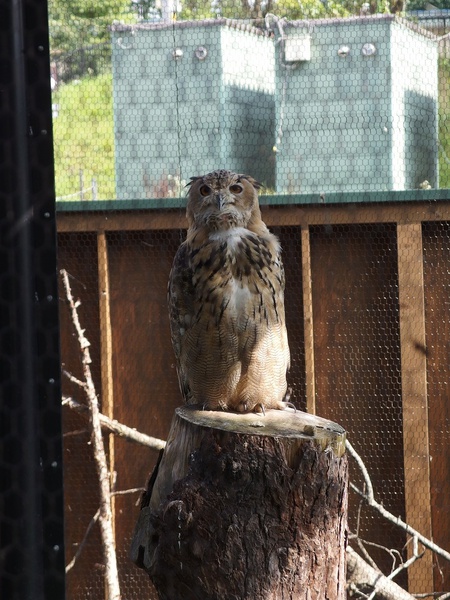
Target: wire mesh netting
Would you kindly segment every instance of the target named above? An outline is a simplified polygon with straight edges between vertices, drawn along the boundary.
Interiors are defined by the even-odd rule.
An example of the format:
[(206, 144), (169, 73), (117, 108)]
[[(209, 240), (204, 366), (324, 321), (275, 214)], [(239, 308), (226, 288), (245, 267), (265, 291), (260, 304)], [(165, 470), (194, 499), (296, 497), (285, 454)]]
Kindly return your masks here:
[[(251, 175), (263, 185), (260, 195), (263, 219), (281, 241), (286, 277), (285, 304), (291, 359), (289, 381), (295, 406), (341, 423), (370, 475), (376, 501), (394, 516), (392, 522), (351, 488), (349, 514), (350, 544), (367, 561), (413, 594), (450, 593), (450, 571), (444, 551), (450, 545), (448, 436), (450, 432), (448, 400), (450, 332), (450, 208), (447, 200), (450, 183), (450, 69), (446, 9), (427, 11), (417, 3), (409, 7), (329, 2), (205, 4), (192, 0), (178, 5), (114, 2), (100, 9), (89, 1), (64, 3), (51, 1), (50, 15), (59, 266), (67, 270), (91, 353), (93, 377), (103, 414), (141, 432), (165, 440), (175, 408), (181, 404), (170, 334), (166, 292), (173, 257), (185, 234), (185, 187), (190, 178), (221, 168)], [(103, 554), (96, 515), (99, 504), (97, 476), (85, 417), (66, 405), (64, 415), (67, 600), (105, 598)], [(158, 457), (156, 450), (104, 433), (114, 490), (112, 510), (123, 598), (157, 598), (146, 574), (129, 560), (129, 547), (139, 511), (139, 496)], [(83, 380), (80, 350), (61, 286), (61, 338), (63, 370)], [(365, 493), (369, 484), (355, 458), (350, 457), (351, 483)], [(433, 552), (394, 522), (397, 517), (440, 547)], [(66, 376), (63, 396), (84, 403), (83, 389)], [(372, 591), (352, 586), (348, 596), (367, 597)]]

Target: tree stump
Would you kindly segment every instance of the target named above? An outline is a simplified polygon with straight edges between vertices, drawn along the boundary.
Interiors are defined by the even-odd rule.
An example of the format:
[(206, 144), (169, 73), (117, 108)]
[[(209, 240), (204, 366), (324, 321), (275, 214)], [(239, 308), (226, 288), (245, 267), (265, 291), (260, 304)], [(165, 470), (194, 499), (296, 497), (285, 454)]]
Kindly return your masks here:
[(204, 411), (193, 405), (176, 409), (166, 448), (150, 480), (133, 537), (131, 557), (136, 564), (147, 571), (162, 600), (343, 600), (345, 596), (345, 553), (347, 518), (347, 488), (348, 474), (344, 430), (334, 423), (302, 412), (269, 410), (265, 415)]

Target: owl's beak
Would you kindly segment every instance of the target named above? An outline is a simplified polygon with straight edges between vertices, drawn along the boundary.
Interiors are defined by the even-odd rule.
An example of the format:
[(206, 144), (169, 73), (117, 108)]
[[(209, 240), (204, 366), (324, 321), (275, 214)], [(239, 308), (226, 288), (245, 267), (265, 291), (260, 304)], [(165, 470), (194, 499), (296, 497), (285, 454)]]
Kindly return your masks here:
[(218, 194), (216, 197), (217, 206), (219, 210), (222, 210), (226, 202), (224, 198), (221, 194)]

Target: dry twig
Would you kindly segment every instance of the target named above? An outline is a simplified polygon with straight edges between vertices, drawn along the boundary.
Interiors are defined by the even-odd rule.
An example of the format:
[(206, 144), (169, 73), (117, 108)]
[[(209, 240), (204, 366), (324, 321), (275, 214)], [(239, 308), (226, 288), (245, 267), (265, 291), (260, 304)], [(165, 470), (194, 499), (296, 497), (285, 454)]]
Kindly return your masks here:
[(100, 509), (98, 509), (93, 517), (90, 522), (87, 528), (83, 539), (79, 545), (75, 554), (71, 561), (66, 565), (65, 572), (67, 573), (73, 568), (85, 545), (88, 537), (93, 527), (98, 520), (100, 515)]
[(91, 361), (89, 349), (90, 344), (86, 337), (80, 323), (77, 310), (81, 303), (73, 298), (67, 271), (61, 270), (64, 287), (71, 311), (71, 318), (77, 334), (82, 356), (84, 382), (77, 380), (85, 391), (90, 411), (90, 422), (94, 456), (100, 487), (100, 510), (99, 520), (105, 564), (105, 575), (107, 587), (107, 600), (120, 600), (121, 596), (120, 591), (115, 544), (112, 523), (111, 498), (111, 489), (108, 468), (101, 430), (100, 415), (97, 396), (90, 367)]
[(449, 561), (450, 561), (450, 553), (445, 550), (421, 534), (401, 519), (401, 518), (394, 515), (375, 500), (374, 495), (373, 486), (369, 475), (364, 463), (349, 441), (347, 439), (346, 446), (349, 453), (356, 461), (363, 475), (367, 490), (365, 493), (350, 482), (350, 487), (365, 500), (367, 504), (379, 512), (384, 518), (393, 523), (402, 529), (408, 534), (415, 538), (425, 547)]
[[(111, 419), (99, 412), (100, 425), (104, 428), (119, 436), (156, 450), (160, 450), (164, 448), (166, 444), (165, 441), (145, 434), (120, 423), (116, 420)], [(70, 397), (64, 396), (62, 402), (63, 406), (66, 406), (85, 416), (89, 417), (90, 412), (89, 407), (76, 401)], [(65, 370), (64, 374), (69, 375)]]
[(388, 577), (384, 576), (379, 570), (372, 567), (354, 551), (351, 547), (347, 547), (347, 584), (354, 587), (358, 590), (362, 583), (369, 586), (375, 590), (368, 596), (374, 598), (375, 596), (381, 600), (413, 600), (413, 596), (411, 595)]

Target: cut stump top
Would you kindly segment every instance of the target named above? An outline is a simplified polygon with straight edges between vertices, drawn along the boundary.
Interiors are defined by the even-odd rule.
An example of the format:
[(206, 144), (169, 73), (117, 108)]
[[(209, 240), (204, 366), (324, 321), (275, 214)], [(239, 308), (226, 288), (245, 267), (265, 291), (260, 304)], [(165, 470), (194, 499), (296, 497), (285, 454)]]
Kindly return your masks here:
[(329, 420), (313, 415), (289, 408), (283, 411), (277, 410), (267, 410), (265, 414), (247, 413), (239, 413), (203, 410), (198, 405), (186, 405), (176, 409), (176, 413), (179, 418), (191, 424), (203, 427), (215, 429), (237, 434), (267, 436), (278, 438), (290, 438), (310, 440), (316, 441), (323, 449), (331, 449), (337, 457), (343, 456), (345, 449), (346, 432), (341, 426)]

